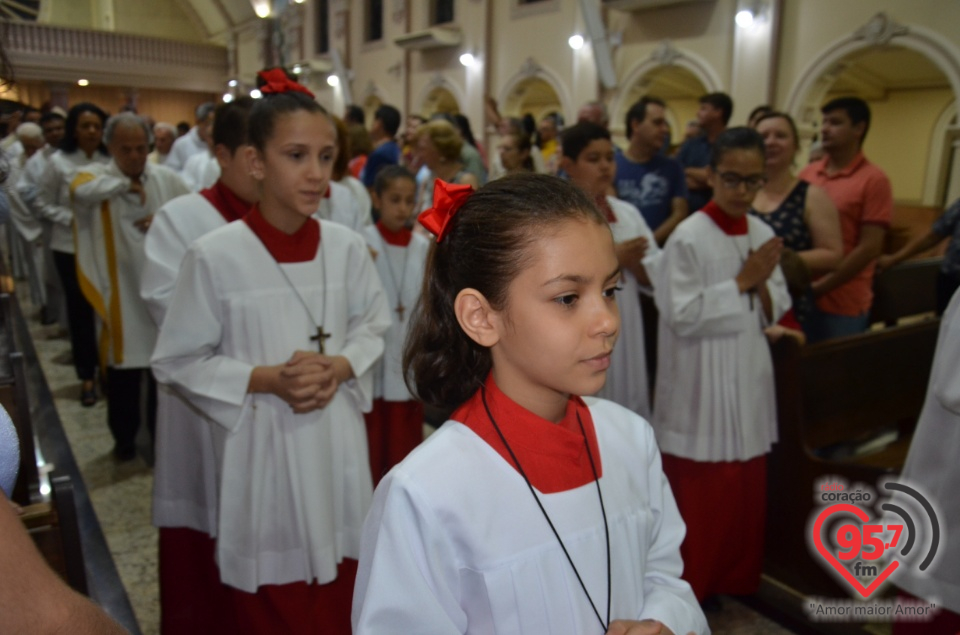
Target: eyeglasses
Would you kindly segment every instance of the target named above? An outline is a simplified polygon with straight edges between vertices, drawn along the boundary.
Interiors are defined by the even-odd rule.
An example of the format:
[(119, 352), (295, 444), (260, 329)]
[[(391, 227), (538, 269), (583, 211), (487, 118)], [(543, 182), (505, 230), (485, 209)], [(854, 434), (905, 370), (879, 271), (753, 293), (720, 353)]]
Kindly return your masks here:
[(763, 175), (742, 176), (736, 173), (728, 172), (718, 174), (721, 182), (725, 188), (733, 190), (737, 189), (744, 183), (748, 191), (756, 191), (762, 188), (767, 182), (767, 178)]

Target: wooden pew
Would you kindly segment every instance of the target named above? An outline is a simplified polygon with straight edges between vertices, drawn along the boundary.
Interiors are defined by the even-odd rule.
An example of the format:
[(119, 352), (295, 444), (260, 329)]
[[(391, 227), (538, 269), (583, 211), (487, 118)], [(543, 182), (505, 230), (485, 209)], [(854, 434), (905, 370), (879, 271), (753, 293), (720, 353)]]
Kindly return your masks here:
[[(778, 584), (792, 590), (797, 596), (816, 595), (841, 598), (849, 596), (807, 550), (808, 521), (814, 506), (814, 484), (824, 477), (841, 476), (852, 484), (860, 481), (874, 487), (882, 474), (897, 473), (902, 468), (911, 435), (924, 400), (939, 327), (937, 318), (924, 322), (877, 331), (803, 347), (786, 337), (772, 347), (775, 370), (779, 426), (779, 440), (768, 459), (768, 506), (764, 573)], [(898, 441), (873, 452), (858, 456), (851, 453), (880, 432), (897, 433)]]
[[(940, 207), (899, 204), (895, 204), (890, 226), (885, 237), (883, 253), (893, 254), (915, 237), (928, 233), (933, 223), (943, 214), (944, 210)], [(945, 252), (946, 245), (942, 244), (928, 251), (918, 254), (917, 258), (926, 258), (942, 256)]]
[(937, 286), (937, 275), (942, 262), (940, 257), (907, 260), (875, 276), (873, 286), (874, 295), (870, 317), (871, 323), (881, 322), (888, 326), (893, 326), (902, 318), (928, 313), (934, 313), (936, 309)]
[(73, 485), (69, 476), (54, 476), (51, 480), (52, 495), (50, 502), (33, 504), (24, 508), (23, 521), (39, 550), (53, 570), (57, 572), (75, 591), (88, 595), (86, 571), (81, 543), (79, 522), (74, 494)]

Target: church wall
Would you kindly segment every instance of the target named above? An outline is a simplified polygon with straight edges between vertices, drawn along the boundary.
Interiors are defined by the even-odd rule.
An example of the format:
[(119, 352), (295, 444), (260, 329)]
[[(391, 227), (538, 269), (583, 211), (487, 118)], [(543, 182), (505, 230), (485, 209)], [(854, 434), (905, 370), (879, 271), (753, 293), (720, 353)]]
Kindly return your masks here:
[(204, 42), (206, 38), (201, 25), (196, 24), (188, 18), (173, 0), (138, 0), (134, 2), (114, 2), (113, 20), (115, 32), (198, 42)]
[(955, 47), (960, 47), (960, 39), (956, 26), (960, 21), (960, 3), (937, 0), (899, 0), (839, 2), (835, 0), (783, 0), (783, 28), (780, 60), (776, 94), (778, 104), (783, 105), (787, 99), (792, 88), (800, 79), (803, 72), (818, 56), (834, 42), (851, 34), (865, 24), (881, 10), (891, 18), (905, 25), (917, 25), (935, 33), (948, 41)]
[(918, 205), (923, 203), (924, 186), (927, 173), (930, 144), (942, 141), (933, 138), (933, 129), (942, 112), (954, 99), (952, 91), (945, 89), (928, 89), (930, 90), (890, 91), (884, 100), (869, 102), (872, 115), (872, 124), (864, 145), (864, 151), (867, 157), (886, 171), (891, 180), (895, 200), (900, 203)]
[(41, 8), (41, 16), (45, 22), (51, 25), (79, 28), (95, 28), (94, 9), (97, 4), (96, 0), (43, 0)]

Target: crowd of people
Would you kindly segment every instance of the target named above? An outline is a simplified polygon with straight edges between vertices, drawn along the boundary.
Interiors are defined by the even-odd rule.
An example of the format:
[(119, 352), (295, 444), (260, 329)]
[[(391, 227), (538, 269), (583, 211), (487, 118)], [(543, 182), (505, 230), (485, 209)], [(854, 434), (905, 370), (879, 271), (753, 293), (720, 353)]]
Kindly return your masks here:
[[(792, 117), (766, 106), (754, 110), (748, 126), (728, 128), (734, 102), (722, 92), (701, 97), (696, 129), (672, 152), (666, 102), (648, 95), (627, 110), (623, 150), (614, 145), (604, 104), (586, 103), (571, 126), (558, 114), (505, 118), (489, 100), (486, 121), (499, 132), (495, 153), (481, 147), (463, 114), (408, 115), (382, 104), (371, 116), (353, 105), (338, 119), (281, 68), (259, 73), (260, 98), (200, 105), (188, 133), (128, 111), (110, 116), (94, 103), (77, 103), (68, 110), (23, 108), (1, 143), (8, 163), (9, 253), (15, 273), (25, 275), (41, 321), (68, 331), (83, 405), (93, 406), (104, 393), (116, 460), (132, 460), (142, 410), (156, 451), (153, 522), (159, 527), (162, 632), (406, 632), (701, 633), (718, 594), (754, 594), (760, 582), (765, 516), (766, 457), (778, 436), (769, 340), (783, 336), (814, 342), (867, 330), (874, 273), (953, 236), (940, 279), (943, 310), (960, 282), (960, 203), (953, 205), (929, 232), (890, 256), (879, 258), (894, 208), (890, 180), (862, 154), (871, 111), (861, 98), (837, 98), (822, 106), (822, 157), (794, 173), (801, 142)], [(645, 346), (643, 295), (659, 310), (657, 373), (651, 394)], [(424, 406), (451, 420), (423, 444)], [(946, 595), (942, 604), (960, 613), (960, 598)]]

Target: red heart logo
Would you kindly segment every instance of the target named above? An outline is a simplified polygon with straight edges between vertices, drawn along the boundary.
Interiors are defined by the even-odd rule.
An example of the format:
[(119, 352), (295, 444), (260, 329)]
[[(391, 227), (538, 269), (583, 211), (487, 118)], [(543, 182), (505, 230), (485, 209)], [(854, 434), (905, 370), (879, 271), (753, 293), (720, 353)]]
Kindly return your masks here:
[(835, 513), (843, 511), (851, 513), (865, 523), (869, 520), (869, 515), (860, 508), (850, 504), (837, 504), (824, 509), (816, 519), (813, 529), (813, 540), (818, 551), (825, 560), (834, 567), (849, 584), (866, 599), (899, 567), (899, 561), (893, 559), (886, 567), (873, 581), (869, 586), (864, 587), (834, 555), (828, 551), (822, 540), (822, 527), (827, 518)]

